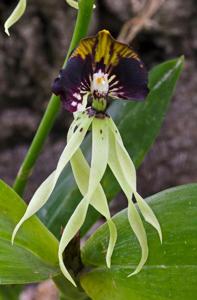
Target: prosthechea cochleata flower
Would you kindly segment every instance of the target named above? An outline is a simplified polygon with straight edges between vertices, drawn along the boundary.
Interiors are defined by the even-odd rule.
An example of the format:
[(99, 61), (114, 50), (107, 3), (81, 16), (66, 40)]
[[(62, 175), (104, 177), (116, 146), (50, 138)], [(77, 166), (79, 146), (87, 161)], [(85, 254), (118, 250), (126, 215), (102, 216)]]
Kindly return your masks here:
[[(118, 129), (112, 119), (107, 113), (107, 109), (110, 99), (143, 100), (148, 93), (147, 82), (147, 73), (143, 63), (136, 53), (126, 45), (114, 40), (107, 30), (102, 30), (95, 36), (81, 40), (79, 44), (70, 57), (65, 68), (60, 71), (59, 77), (55, 79), (52, 89), (55, 94), (60, 96), (64, 107), (75, 116), (68, 132), (67, 144), (60, 157), (56, 169), (41, 185), (35, 193), (24, 215), (13, 232), (12, 241), (23, 222), (33, 215), (45, 204), (53, 190), (58, 179), (65, 165), (70, 161), (76, 182), (83, 197), (76, 208), (65, 227), (59, 245), (59, 262), (61, 270), (67, 279), (76, 284), (63, 263), (63, 253), (68, 244), (78, 232), (83, 224), (90, 204), (102, 215), (106, 218), (109, 228), (110, 235), (106, 257), (107, 266), (110, 267), (111, 259), (117, 236), (116, 226), (111, 218), (105, 194), (100, 183), (108, 164), (126, 196), (128, 200), (128, 220), (140, 244), (142, 253), (140, 262), (134, 271), (129, 276), (138, 273), (146, 262), (148, 255), (148, 249), (146, 233), (139, 213), (132, 199), (133, 194), (142, 215), (157, 231), (161, 241), (162, 237), (160, 225), (152, 210), (138, 193), (136, 187), (136, 171), (134, 165), (125, 148)], [(92, 155), (90, 167), (79, 148), (89, 128), (92, 128)]]

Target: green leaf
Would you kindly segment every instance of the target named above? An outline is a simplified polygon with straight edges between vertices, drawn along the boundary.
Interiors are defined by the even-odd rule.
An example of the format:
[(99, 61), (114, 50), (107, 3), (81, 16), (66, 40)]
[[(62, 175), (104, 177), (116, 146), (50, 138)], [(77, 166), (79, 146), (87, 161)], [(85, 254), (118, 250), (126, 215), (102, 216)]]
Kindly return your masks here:
[(4, 182), (0, 181), (0, 261), (0, 284), (21, 284), (40, 281), (54, 276), (60, 273), (57, 254), (58, 250), (58, 243), (56, 239), (38, 219), (37, 217), (33, 217), (25, 223), (23, 227), (20, 230), (16, 238), (13, 247), (11, 243), (11, 235), (16, 224), (24, 213), (26, 206), (22, 199), (8, 186)]
[(156, 231), (149, 225), (145, 223), (149, 244), (149, 257), (147, 262), (141, 272), (136, 275), (131, 277), (127, 277), (137, 264), (140, 256), (140, 247), (134, 235), (131, 231), (127, 218), (127, 213), (125, 209), (113, 218), (118, 230), (118, 238), (112, 258), (112, 263), (110, 271), (105, 265), (105, 255), (107, 247), (107, 243), (106, 238), (108, 229), (106, 224), (99, 228), (91, 238), (86, 243), (82, 250), (82, 259), (85, 266), (92, 266), (92, 270), (81, 277), (81, 283), (87, 294), (94, 300), (164, 300), (193, 300), (197, 294), (197, 286), (196, 282), (197, 276), (197, 240), (196, 236), (197, 228), (197, 184), (192, 184), (166, 190), (147, 199), (148, 203), (154, 211), (158, 218), (162, 227), (163, 237), (163, 244), (161, 245), (158, 239)]
[[(156, 138), (158, 134), (164, 118), (177, 81), (182, 70), (184, 58), (180, 58), (168, 61), (157, 66), (150, 71), (149, 78), (149, 82), (150, 92), (148, 97), (145, 102), (114, 101), (110, 107), (109, 112), (120, 131), (124, 144), (132, 159), (136, 167), (140, 165), (151, 146)], [(74, 181), (70, 168), (65, 168), (59, 180), (53, 193), (45, 207), (39, 213), (40, 217), (49, 229), (58, 237), (60, 236), (60, 228), (66, 224), (72, 213), (81, 199), (80, 193)], [(108, 169), (102, 183), (109, 201), (120, 191), (120, 187)], [(99, 216), (92, 207), (88, 213), (86, 222), (82, 230), (82, 235), (86, 232)], [(89, 136), (83, 146), (84, 153), (89, 156), (91, 145), (91, 140)]]

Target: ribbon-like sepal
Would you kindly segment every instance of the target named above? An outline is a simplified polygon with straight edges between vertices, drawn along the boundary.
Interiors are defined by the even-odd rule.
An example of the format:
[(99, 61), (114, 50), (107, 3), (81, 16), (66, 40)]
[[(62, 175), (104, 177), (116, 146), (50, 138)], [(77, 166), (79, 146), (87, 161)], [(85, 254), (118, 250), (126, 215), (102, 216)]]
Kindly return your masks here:
[(59, 258), (60, 267), (65, 277), (75, 285), (76, 285), (74, 281), (65, 266), (63, 260), (63, 253), (68, 244), (78, 232), (83, 224), (85, 220), (88, 208), (88, 207), (95, 192), (98, 187), (106, 169), (108, 158), (108, 119), (100, 119), (95, 117), (92, 123), (92, 152), (91, 165), (87, 192), (76, 208), (69, 220), (64, 230), (60, 241), (58, 254)]
[(136, 173), (134, 165), (127, 152), (125, 148), (118, 130), (112, 119), (110, 119), (109, 122), (110, 126), (109, 135), (110, 150), (109, 161), (109, 165), (118, 181), (128, 200), (128, 219), (131, 226), (141, 246), (142, 254), (140, 262), (135, 270), (131, 275), (137, 274), (141, 270), (147, 259), (148, 255), (148, 247), (146, 233), (142, 221), (138, 212), (132, 200), (132, 195), (134, 194), (138, 204), (140, 210), (146, 221), (150, 223), (158, 232), (160, 239), (162, 239), (162, 235), (160, 226), (158, 221), (156, 217), (151, 209), (148, 205), (136, 191)]
[[(116, 241), (117, 237), (117, 232), (116, 227), (114, 223), (111, 218), (109, 209), (106, 197), (102, 187), (101, 184), (99, 184), (92, 197), (90, 201), (90, 204), (102, 215), (106, 218), (108, 224), (110, 235), (110, 237), (107, 251), (106, 256), (106, 263), (109, 268), (110, 268), (111, 264), (111, 258)], [(79, 148), (76, 152), (71, 159), (71, 165), (72, 169), (77, 185), (78, 186), (80, 191), (83, 196), (87, 193), (89, 180), (90, 168), (82, 152)], [(73, 133), (73, 128), (78, 124), (79, 120), (78, 118), (76, 119), (70, 127), (70, 129), (68, 133), (68, 139), (70, 139)]]
[(17, 5), (16, 7), (12, 13), (6, 21), (4, 25), (4, 27), (5, 31), (8, 36), (10, 35), (9, 30), (9, 28), (19, 20), (24, 13), (26, 8), (26, 0), (20, 0)]
[(15, 228), (12, 235), (12, 244), (14, 241), (14, 239), (19, 229), (24, 222), (38, 211), (47, 201), (52, 192), (59, 177), (64, 168), (70, 160), (73, 155), (79, 147), (82, 142), (93, 119), (93, 117), (90, 117), (86, 114), (84, 114), (84, 117), (81, 122), (80, 125), (73, 134), (71, 139), (70, 139), (62, 153), (58, 162), (56, 170), (52, 172), (49, 176), (39, 187), (36, 191), (31, 200), (27, 208), (25, 213)]

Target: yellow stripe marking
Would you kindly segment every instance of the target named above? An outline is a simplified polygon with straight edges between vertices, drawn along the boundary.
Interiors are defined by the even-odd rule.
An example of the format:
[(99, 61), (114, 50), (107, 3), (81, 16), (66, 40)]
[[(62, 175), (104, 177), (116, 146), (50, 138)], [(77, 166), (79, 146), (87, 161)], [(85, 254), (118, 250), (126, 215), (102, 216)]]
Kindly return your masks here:
[(95, 52), (94, 62), (99, 63), (102, 59), (106, 66), (114, 66), (118, 64), (120, 58), (132, 58), (136, 60), (141, 61), (140, 60), (137, 54), (130, 48), (126, 45), (119, 42), (115, 40), (107, 30), (101, 30), (103, 31), (99, 31), (97, 35), (93, 37), (87, 38), (80, 41), (79, 45), (75, 50), (71, 56), (72, 57), (76, 57), (74, 56), (80, 55), (82, 59), (85, 59), (87, 55), (92, 54), (93, 54), (93, 50), (96, 45)]

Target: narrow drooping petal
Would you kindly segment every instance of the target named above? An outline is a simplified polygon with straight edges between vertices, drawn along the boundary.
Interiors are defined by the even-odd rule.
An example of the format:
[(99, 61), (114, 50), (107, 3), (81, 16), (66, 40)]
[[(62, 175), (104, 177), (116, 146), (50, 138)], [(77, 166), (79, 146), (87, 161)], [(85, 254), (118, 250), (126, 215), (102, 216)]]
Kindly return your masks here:
[(72, 7), (76, 9), (79, 9), (78, 1), (76, 0), (66, 0), (67, 3)]
[(42, 208), (48, 199), (47, 196), (48, 195), (51, 193), (51, 186), (52, 186), (54, 181), (55, 171), (51, 173), (47, 178), (41, 185), (39, 188), (39, 192), (35, 192), (35, 193), (30, 202), (23, 216), (17, 224), (12, 234), (12, 238), (11, 241), (13, 245), (14, 241), (14, 240), (17, 233), (20, 228), (25, 221), (27, 220), (40, 210), (41, 206)]
[(78, 148), (82, 142), (91, 123), (94, 118), (89, 116), (85, 115), (80, 125), (76, 130), (69, 141), (62, 153), (58, 162), (56, 170), (42, 183), (36, 191), (31, 200), (24, 215), (15, 228), (12, 237), (12, 244), (16, 235), (16, 234), (21, 226), (24, 222), (38, 211), (46, 202), (51, 194), (60, 175), (64, 168)]
[(16, 7), (10, 16), (6, 21), (4, 25), (4, 28), (7, 35), (10, 35), (9, 30), (9, 28), (19, 20), (24, 13), (26, 8), (26, 0), (20, 0), (17, 5)]
[[(72, 7), (78, 10), (79, 9), (79, 5), (77, 0), (66, 0), (67, 3)], [(94, 8), (97, 6), (93, 5), (93, 9)]]
[(139, 208), (143, 216), (147, 223), (151, 224), (157, 231), (161, 242), (162, 244), (162, 233), (160, 225), (157, 219), (157, 218), (152, 210), (146, 201), (136, 192), (134, 194)]
[[(106, 262), (108, 267), (110, 268), (111, 264), (111, 258), (116, 241), (117, 237), (117, 232), (116, 227), (110, 216), (109, 208), (105, 194), (100, 184), (99, 185), (92, 197), (90, 203), (102, 216), (106, 218), (110, 233), (110, 237), (106, 255)], [(71, 164), (74, 176), (78, 186), (83, 196), (87, 190), (88, 181), (89, 173), (89, 167), (81, 151), (77, 149), (77, 151), (74, 155), (71, 160)], [(86, 185), (86, 190), (85, 188)]]
[[(106, 218), (109, 228), (110, 233), (110, 237), (107, 251), (106, 256), (106, 262), (108, 267), (112, 266), (111, 265), (111, 258), (116, 241), (117, 237), (117, 232), (116, 227), (114, 223), (111, 219), (110, 213), (107, 200), (104, 192), (102, 188), (101, 184), (99, 184), (92, 197), (90, 201), (90, 204), (102, 215)], [(88, 187), (90, 168), (81, 150), (79, 148), (70, 160), (72, 169), (77, 185), (78, 186), (80, 191), (83, 196), (87, 193)], [(70, 127), (68, 134), (68, 139), (70, 139), (73, 133), (73, 130), (78, 122), (78, 120), (74, 121)]]
[(142, 268), (146, 261), (148, 257), (148, 249), (147, 238), (145, 230), (142, 221), (138, 212), (133, 202), (132, 201), (132, 191), (130, 187), (125, 179), (124, 169), (121, 164), (120, 158), (117, 154), (116, 147), (116, 132), (115, 134), (111, 131), (109, 131), (110, 152), (109, 159), (109, 165), (114, 175), (118, 181), (120, 185), (128, 200), (128, 218), (130, 225), (134, 232), (140, 244), (142, 253), (140, 262), (139, 263), (132, 275), (137, 274)]
[(131, 189), (134, 194), (135, 197), (139, 208), (145, 220), (150, 224), (157, 230), (159, 237), (162, 243), (162, 233), (160, 225), (154, 213), (147, 203), (138, 193), (136, 189), (136, 172), (135, 167), (127, 151), (124, 146), (122, 139), (119, 133), (118, 129), (112, 119), (108, 121), (110, 122), (111, 129), (114, 133), (115, 134), (117, 143), (116, 144), (116, 149), (119, 159), (120, 162), (121, 160), (122, 169), (124, 170), (125, 178), (130, 186)]
[[(133, 193), (135, 197), (139, 208), (146, 221), (152, 225), (157, 231), (159, 235), (161, 242), (162, 240), (162, 234), (160, 226), (158, 221), (152, 210), (142, 197), (137, 193), (136, 188), (136, 173), (134, 165), (127, 152), (124, 146), (119, 132), (112, 119), (110, 119), (109, 122), (111, 130), (110, 132), (109, 130), (110, 149), (114, 149), (114, 156), (110, 155), (110, 159), (109, 164), (112, 169), (124, 192), (127, 197), (129, 202), (128, 211), (128, 215), (129, 221), (133, 229), (134, 225), (134, 231), (138, 239), (141, 246), (142, 251), (142, 255), (141, 260), (135, 271), (131, 275), (137, 274), (141, 269), (145, 263), (147, 259), (148, 255), (148, 247), (146, 239), (146, 233), (144, 229), (142, 229), (143, 224), (140, 220), (137, 215), (138, 214), (135, 208), (135, 206), (131, 200), (132, 195)], [(135, 218), (138, 220), (138, 226), (132, 223)]]
[(145, 98), (148, 92), (147, 81), (147, 73), (143, 63), (139, 57), (130, 47), (115, 40), (107, 30), (102, 30), (95, 36), (81, 40), (78, 46), (73, 52), (65, 68), (61, 71), (59, 76), (55, 81), (53, 85), (53, 91), (55, 94), (60, 96), (66, 109), (72, 112), (76, 111), (80, 108), (81, 98), (83, 94), (88, 93), (91, 97), (90, 101), (94, 99), (104, 99), (107, 101), (108, 96), (115, 98), (133, 100), (140, 100)]
[[(92, 147), (92, 155), (90, 173), (88, 187), (87, 192), (84, 197), (78, 205), (74, 212), (70, 218), (64, 230), (60, 241), (58, 254), (60, 265), (61, 270), (67, 279), (75, 285), (74, 281), (68, 272), (64, 264), (63, 259), (63, 253), (65, 249), (68, 244), (80, 229), (84, 222), (91, 199), (99, 185), (102, 178), (106, 169), (108, 158), (108, 119), (100, 119), (94, 118), (92, 125), (92, 134), (93, 138)], [(100, 163), (102, 158), (102, 164)]]

